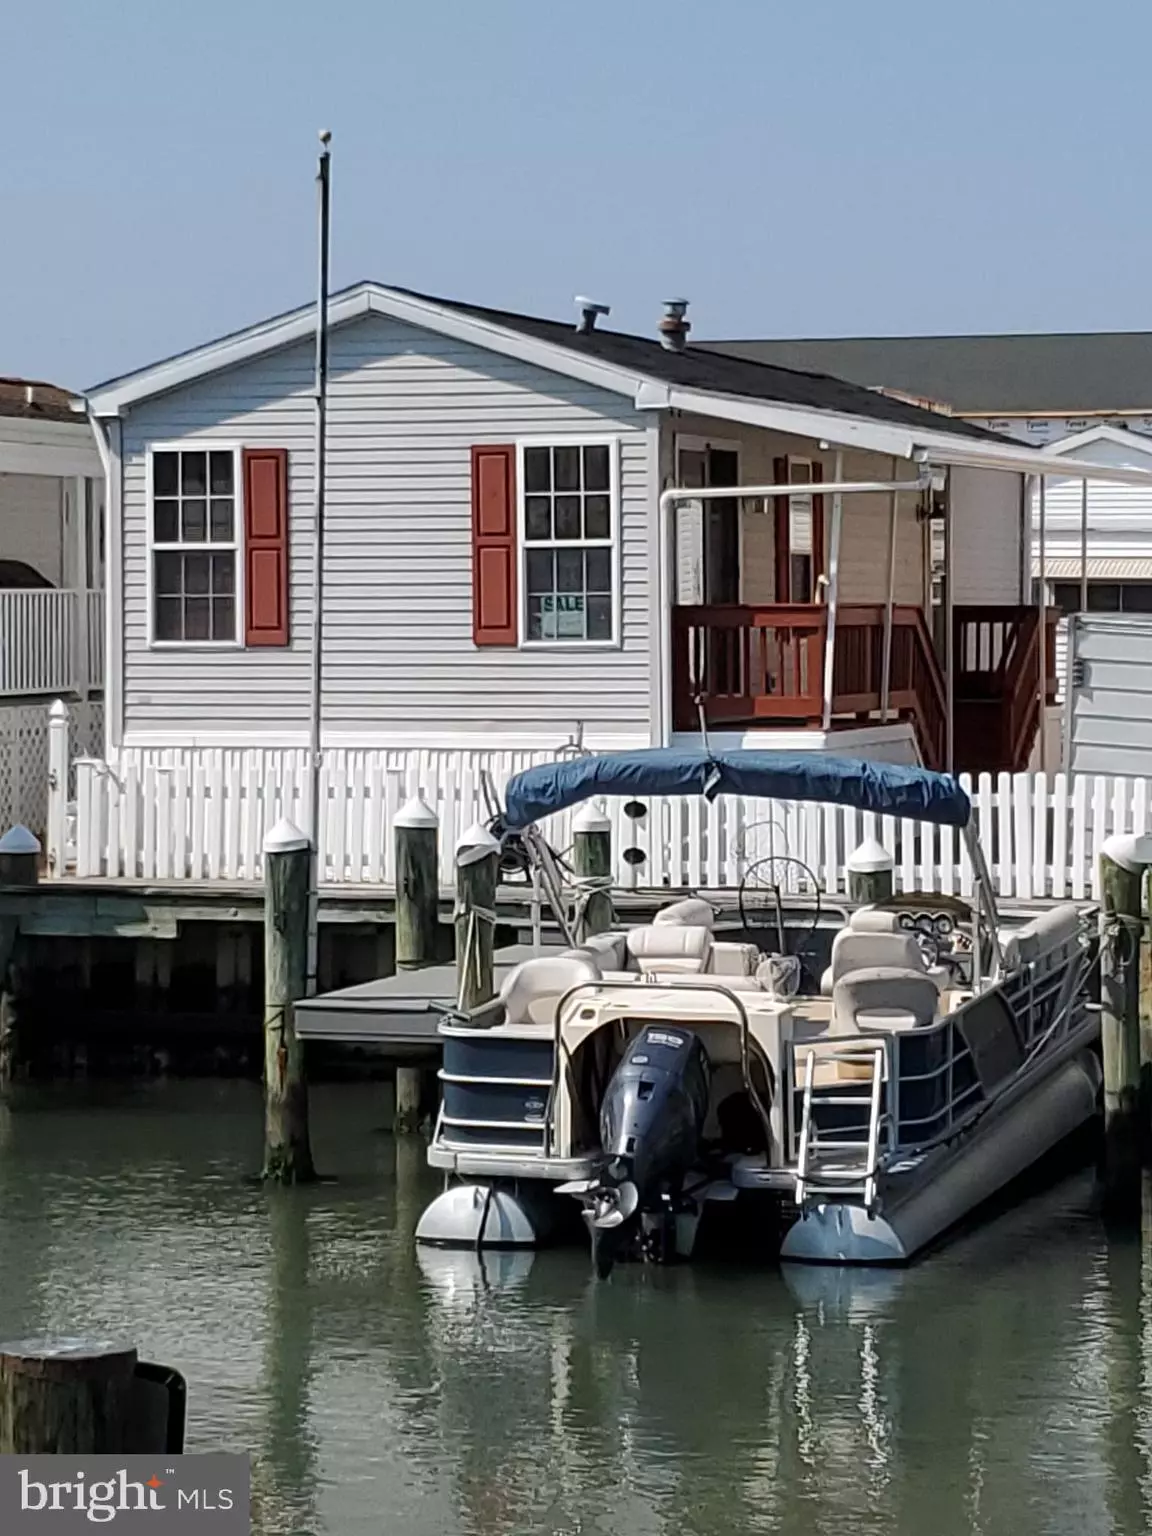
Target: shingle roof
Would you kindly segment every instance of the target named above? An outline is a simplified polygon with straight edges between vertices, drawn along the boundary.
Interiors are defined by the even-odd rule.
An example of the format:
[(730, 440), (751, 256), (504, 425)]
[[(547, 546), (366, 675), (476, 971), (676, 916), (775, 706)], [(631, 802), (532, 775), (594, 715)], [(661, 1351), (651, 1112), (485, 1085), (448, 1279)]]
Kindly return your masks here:
[(957, 412), (992, 416), (1003, 413), (1072, 416), (1087, 412), (1152, 411), (1152, 331), (997, 335), (725, 340), (696, 343), (696, 349), (781, 367), (825, 369), (861, 386), (891, 388), (951, 406)]
[(70, 401), (74, 398), (68, 391), (47, 383), (13, 378), (0, 378), (0, 416), (59, 421), (83, 424), (84, 418), (71, 409)]
[(801, 366), (743, 356), (720, 355), (711, 348), (691, 347), (681, 353), (667, 349), (658, 340), (596, 327), (591, 333), (579, 333), (573, 324), (447, 300), (407, 289), (395, 289), (411, 296), (595, 359), (686, 388), (807, 407), (968, 437), (987, 438), (995, 436), (973, 425), (943, 414), (890, 398), (838, 377)]

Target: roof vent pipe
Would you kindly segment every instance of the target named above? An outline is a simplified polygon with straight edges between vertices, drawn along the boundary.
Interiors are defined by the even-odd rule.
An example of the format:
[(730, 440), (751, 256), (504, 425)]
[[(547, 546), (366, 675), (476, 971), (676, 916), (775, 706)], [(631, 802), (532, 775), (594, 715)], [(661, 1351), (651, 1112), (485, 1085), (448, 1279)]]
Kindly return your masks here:
[(595, 328), (596, 321), (598, 316), (610, 314), (610, 306), (602, 304), (583, 296), (576, 296), (575, 302), (580, 311), (580, 318), (577, 324), (576, 329), (579, 334), (590, 334)]
[(661, 343), (666, 349), (679, 352), (685, 349), (691, 325), (685, 318), (689, 300), (683, 299), (666, 300), (664, 304), (665, 313), (659, 324), (659, 335)]

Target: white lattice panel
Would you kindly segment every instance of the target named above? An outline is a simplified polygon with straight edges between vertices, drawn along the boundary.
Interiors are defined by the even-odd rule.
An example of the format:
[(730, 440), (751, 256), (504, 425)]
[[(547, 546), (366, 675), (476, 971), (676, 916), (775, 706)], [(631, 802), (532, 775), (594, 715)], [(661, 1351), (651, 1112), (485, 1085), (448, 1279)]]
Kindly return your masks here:
[[(18, 822), (25, 825), (43, 840), (47, 813), (48, 791), (48, 734), (49, 704), (0, 704), (0, 833)], [(70, 703), (70, 762), (81, 756), (103, 756), (103, 700)]]

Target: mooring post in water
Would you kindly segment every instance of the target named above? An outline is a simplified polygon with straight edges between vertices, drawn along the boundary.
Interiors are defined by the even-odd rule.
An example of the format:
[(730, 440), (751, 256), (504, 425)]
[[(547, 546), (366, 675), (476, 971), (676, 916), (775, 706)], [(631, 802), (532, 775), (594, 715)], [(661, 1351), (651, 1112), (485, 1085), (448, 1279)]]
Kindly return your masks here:
[(1140, 952), (1144, 921), (1143, 888), (1146, 869), (1152, 861), (1152, 837), (1120, 833), (1105, 840), (1100, 853), (1100, 880), (1102, 896), (1100, 943), (1105, 1126), (1103, 1188), (1105, 1209), (1115, 1217), (1138, 1217), (1140, 1212), (1140, 1165), (1144, 1134), (1140, 1111)]
[(436, 960), (439, 923), (439, 880), (438, 819), (418, 791), (400, 810), (394, 820), (396, 867), (396, 968), (400, 970), (424, 966)]
[(19, 975), (16, 956), (19, 928), (19, 919), (0, 917), (0, 1095), (10, 1087), (14, 1075), (18, 1053), (17, 1039)]
[(135, 1349), (73, 1340), (31, 1340), (0, 1345), (0, 1455), (129, 1453), (137, 1354)]
[(596, 802), (589, 800), (573, 818), (573, 863), (576, 876), (581, 885), (580, 912), (577, 937), (581, 939), (611, 930), (615, 919), (611, 893), (611, 821)]
[(264, 1180), (286, 1184), (306, 1182), (315, 1178), (309, 1131), (308, 1099), (302, 1045), (295, 1030), (294, 1003), (305, 995), (307, 985), (309, 929), (310, 844), (303, 832), (284, 819), (265, 838), (265, 1065), (264, 1069), (265, 1123)]
[(863, 905), (875, 904), (890, 899), (894, 892), (894, 857), (877, 840), (870, 838), (860, 844), (846, 859), (848, 893), (850, 901)]
[(395, 1110), (393, 1128), (395, 1135), (415, 1135), (420, 1127), (423, 1081), (423, 1072), (419, 1066), (397, 1065), (395, 1080)]
[(455, 922), (455, 941), (458, 1005), (463, 1010), (475, 1009), (494, 996), (494, 943), (496, 919), (495, 907), (500, 844), (485, 827), (476, 823), (463, 835), (456, 850), (457, 894)]

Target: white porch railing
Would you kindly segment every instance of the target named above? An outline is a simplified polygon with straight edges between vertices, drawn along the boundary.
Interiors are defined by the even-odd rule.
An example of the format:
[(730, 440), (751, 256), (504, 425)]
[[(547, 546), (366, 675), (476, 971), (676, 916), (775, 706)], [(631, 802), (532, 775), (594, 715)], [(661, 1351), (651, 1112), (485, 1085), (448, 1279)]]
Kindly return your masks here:
[(0, 698), (78, 692), (103, 686), (103, 632), (104, 594), (98, 591), (82, 592), (52, 589), (0, 590)]
[[(128, 753), (114, 768), (93, 758), (76, 763), (74, 862), (63, 851), (68, 814), (62, 798), (49, 816), (49, 837), (60, 844), (51, 867), (84, 877), (243, 882), (261, 880), (263, 836), (282, 815), (307, 827), (307, 755), (302, 751), (191, 750)], [(622, 801), (609, 801), (618, 884), (642, 888), (732, 888), (747, 877), (761, 889), (776, 878), (786, 890), (804, 890), (815, 881), (830, 895), (845, 891), (844, 859), (863, 839), (876, 836), (896, 858), (896, 889), (969, 895), (974, 888), (971, 868), (955, 830), (824, 806), (737, 798), (704, 800), (657, 797), (647, 800), (647, 814), (634, 823), (623, 815)], [(1001, 897), (1087, 899), (1097, 894), (1096, 857), (1103, 839), (1113, 832), (1152, 830), (1149, 786), (1144, 780), (1033, 775), (962, 776), (973, 799), (982, 845)], [(418, 785), (440, 818), (441, 880), (452, 884), (452, 852), (465, 829), (487, 816), (480, 785), (480, 769), (489, 769), (499, 789), (513, 773), (553, 754), (520, 752), (400, 752), (336, 750), (326, 753), (323, 771), (322, 879), (331, 884), (391, 885), (395, 875), (392, 825), (397, 808)], [(570, 844), (570, 813), (546, 824), (546, 835), (561, 850)], [(646, 855), (638, 867), (622, 857), (634, 845)]]

